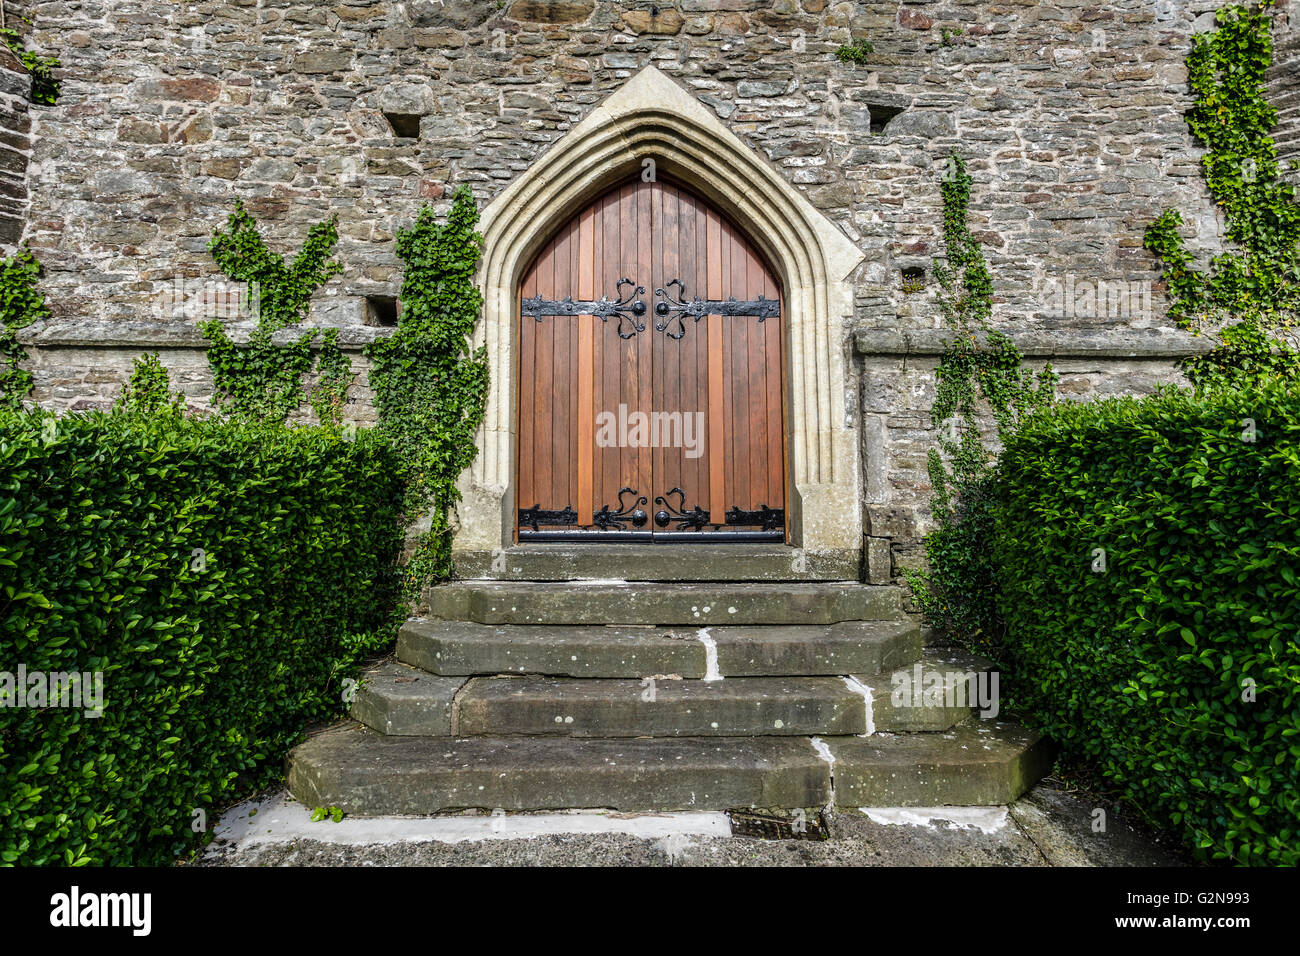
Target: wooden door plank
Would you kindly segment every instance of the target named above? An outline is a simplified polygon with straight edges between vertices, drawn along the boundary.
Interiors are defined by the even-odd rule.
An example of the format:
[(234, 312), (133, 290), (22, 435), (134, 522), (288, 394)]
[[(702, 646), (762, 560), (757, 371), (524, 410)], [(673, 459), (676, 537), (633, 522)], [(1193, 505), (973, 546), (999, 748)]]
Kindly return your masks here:
[[(682, 395), (683, 411), (693, 417), (694, 438), (697, 444), (696, 457), (684, 460), (684, 474), (693, 498), (710, 514), (710, 521), (721, 522), (721, 514), (716, 512), (710, 500), (709, 473), (709, 451), (713, 440), (708, 420), (709, 397), (708, 372), (708, 319), (700, 323), (695, 323), (688, 336), (683, 339), (685, 346), (682, 351), (683, 374), (687, 383)], [(685, 273), (683, 281), (698, 289), (697, 264), (701, 242), (702, 222), (701, 211), (695, 197), (683, 190), (681, 195), (680, 231), (677, 244), (679, 255), (678, 273)]]
[[(747, 400), (749, 412), (747, 427), (748, 436), (746, 469), (749, 476), (748, 482), (750, 499), (756, 505), (767, 502), (767, 476), (765, 467), (767, 454), (767, 413), (766, 376), (768, 372), (766, 357), (765, 326), (768, 319), (760, 323), (756, 317), (746, 317), (744, 321), (747, 346)], [(746, 275), (745, 299), (756, 299), (763, 289), (762, 270), (755, 253), (746, 244), (739, 247)]]
[[(568, 333), (568, 319), (557, 316), (546, 320), (551, 327), (552, 422), (551, 433), (551, 467), (552, 483), (550, 496), (556, 507), (568, 505), (568, 415), (569, 411), (568, 364), (564, 357), (564, 343)], [(554, 283), (557, 299), (573, 295), (571, 275), (573, 244), (571, 223), (557, 245), (557, 252), (554, 262)]]
[[(629, 415), (638, 411), (648, 411), (651, 388), (650, 340), (645, 334), (639, 334), (623, 340), (625, 385), (623, 392)], [(651, 193), (648, 184), (638, 182), (634, 189), (631, 221), (633, 233), (631, 238), (634, 251), (632, 280), (640, 286), (649, 280), (647, 274), (652, 263), (651, 241), (653, 237), (651, 217)], [(643, 447), (632, 447), (629, 439), (624, 458), (628, 485), (640, 495), (650, 496), (650, 450)]]
[[(548, 317), (535, 324), (536, 352), (536, 375), (537, 387), (532, 399), (535, 403), (534, 424), (536, 431), (533, 456), (535, 472), (533, 501), (525, 505), (541, 504), (543, 508), (560, 507), (553, 502), (552, 448), (554, 388), (552, 372), (555, 324)], [(555, 265), (556, 249), (553, 243), (538, 271), (538, 294), (546, 298), (553, 298), (556, 292), (555, 277)]]
[[(708, 427), (708, 374), (707, 357), (708, 325), (695, 323), (679, 344), (682, 389), (680, 401), (684, 428), (688, 414), (697, 420), (703, 418), (703, 427), (694, 427), (694, 441), (704, 443), (703, 454), (693, 458), (682, 457), (683, 487), (691, 499), (710, 514), (711, 520), (721, 522), (721, 514), (715, 514), (711, 504), (708, 476), (708, 452), (711, 440)], [(701, 214), (694, 197), (682, 190), (678, 190), (679, 216), (679, 232), (673, 245), (677, 254), (674, 271), (667, 278), (680, 278), (688, 288), (698, 288), (696, 274), (698, 221)]]
[[(723, 520), (728, 503), (726, 495), (726, 444), (729, 439), (727, 421), (728, 408), (727, 383), (724, 377), (724, 318), (711, 314), (706, 320), (708, 327), (709, 385), (709, 427), (711, 442), (709, 453), (710, 501), (719, 521)], [(722, 285), (720, 252), (721, 238), (721, 224), (717, 214), (706, 207), (705, 214), (705, 245), (703, 261), (706, 297), (712, 299), (720, 296)], [(697, 273), (697, 281), (702, 277)]]
[[(593, 397), (594, 323), (598, 320), (588, 316), (579, 316), (576, 320), (576, 380), (575, 441), (576, 488), (574, 506), (581, 516), (589, 509), (592, 498), (594, 453), (594, 401)], [(597, 209), (590, 207), (581, 214), (579, 226), (578, 259), (578, 298), (585, 300), (598, 299), (595, 280), (596, 260)]]
[[(611, 410), (618, 414), (621, 407), (635, 402), (634, 383), (632, 377), (635, 373), (635, 344), (619, 338), (612, 328), (604, 332), (606, 346), (615, 358), (617, 389), (612, 398)], [(638, 259), (638, 188), (634, 185), (626, 188), (623, 200), (621, 231), (621, 242), (623, 266), (628, 278), (635, 282), (640, 282), (635, 275)], [(629, 454), (629, 450), (620, 443), (613, 456), (617, 459), (616, 477), (607, 491), (614, 495), (621, 487), (632, 486), (636, 478), (634, 457)], [(615, 504), (612, 498), (608, 503)]]
[[(660, 448), (655, 451), (653, 478), (655, 496), (666, 496), (671, 489), (679, 487), (693, 499), (697, 492), (690, 484), (683, 467), (684, 455), (678, 431), (667, 424), (671, 420), (680, 421), (684, 410), (683, 395), (688, 373), (683, 360), (686, 342), (656, 331), (654, 357), (657, 392), (651, 401), (657, 412), (665, 413), (661, 420)], [(658, 256), (654, 272), (655, 288), (665, 288), (668, 281), (677, 277), (681, 266), (679, 244), (681, 213), (681, 195), (675, 187), (665, 186), (660, 191), (663, 201), (656, 243)]]
[[(666, 223), (669, 194), (656, 183), (651, 187), (651, 259), (649, 263), (649, 274), (643, 279), (648, 289), (652, 290), (662, 284), (659, 278), (665, 258)], [(653, 417), (654, 412), (667, 408), (670, 386), (667, 375), (667, 343), (663, 335), (649, 334), (649, 348), (652, 408), (648, 409)], [(662, 493), (662, 488), (671, 463), (664, 449), (652, 443), (650, 454), (650, 478), (652, 485), (646, 492), (652, 506), (656, 496)], [(647, 320), (647, 333), (652, 331), (652, 324)]]
[[(603, 294), (611, 294), (624, 274), (623, 223), (626, 205), (626, 188), (615, 190), (607, 199), (604, 212), (604, 271), (602, 277)], [(597, 411), (616, 413), (620, 385), (618, 349), (614, 346), (618, 336), (603, 323), (593, 320), (593, 329), (595, 354), (594, 365), (598, 369), (599, 389), (595, 391)], [(614, 446), (598, 449), (598, 466), (594, 468), (592, 512), (613, 501), (620, 486), (620, 450)], [(584, 514), (584, 521), (591, 521), (591, 514)]]
[[(748, 356), (746, 348), (745, 317), (729, 317), (725, 322), (730, 408), (728, 414), (729, 435), (727, 492), (729, 500), (739, 507), (750, 508), (747, 445), (748, 409), (747, 397), (748, 377)], [(728, 227), (724, 223), (721, 244), (723, 274), (723, 287), (719, 297), (739, 296), (744, 280), (743, 266), (733, 262), (734, 243)]]

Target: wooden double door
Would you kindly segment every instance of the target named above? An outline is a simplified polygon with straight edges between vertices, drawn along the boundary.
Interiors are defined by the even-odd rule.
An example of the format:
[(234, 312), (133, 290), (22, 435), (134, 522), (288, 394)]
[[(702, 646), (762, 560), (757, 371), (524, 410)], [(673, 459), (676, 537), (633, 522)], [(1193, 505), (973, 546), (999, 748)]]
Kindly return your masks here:
[(775, 278), (743, 235), (699, 197), (672, 183), (636, 181), (608, 191), (579, 212), (547, 243), (523, 278), (520, 290), (518, 534), (519, 540), (782, 540), (786, 537), (781, 293)]

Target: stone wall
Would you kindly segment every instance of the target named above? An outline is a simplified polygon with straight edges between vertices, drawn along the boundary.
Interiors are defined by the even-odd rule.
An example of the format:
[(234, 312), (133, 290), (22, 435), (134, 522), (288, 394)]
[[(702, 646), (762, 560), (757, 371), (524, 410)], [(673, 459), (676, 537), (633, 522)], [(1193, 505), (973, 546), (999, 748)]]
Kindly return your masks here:
[[(157, 296), (179, 277), (214, 275), (206, 241), (241, 196), (281, 250), (295, 251), (311, 223), (336, 212), (344, 273), (318, 294), (310, 322), (339, 328), (354, 347), (379, 333), (366, 325), (365, 296), (396, 294), (399, 277), (392, 236), (426, 201), (442, 205), (452, 187), (465, 182), (484, 204), (640, 67), (652, 62), (700, 100), (833, 220), (867, 255), (857, 277), (856, 315), (840, 346), (856, 363), (844, 415), (861, 418), (868, 469), (868, 519), (874, 578), (888, 577), (916, 549), (929, 492), (924, 466), (939, 321), (932, 289), (904, 293), (903, 270), (921, 270), (928, 284), (940, 229), (939, 176), (954, 149), (967, 158), (975, 181), (971, 216), (995, 277), (998, 324), (1060, 359), (1065, 391), (1079, 396), (1146, 389), (1177, 376), (1174, 362), (1197, 345), (1167, 328), (1155, 262), (1141, 247), (1143, 229), (1164, 207), (1179, 207), (1205, 256), (1215, 251), (1222, 227), (1206, 191), (1182, 114), (1189, 104), (1184, 61), (1193, 31), (1209, 28), (1218, 3), (1205, 0), (850, 2), (827, 0), (679, 0), (654, 4), (564, 0), (438, 2), (243, 0), (97, 2), (48, 0), (32, 7), (35, 45), (63, 58), (60, 106), (35, 112), (28, 241), (45, 263), (52, 320), (31, 333), (39, 402), (56, 408), (82, 407), (111, 401), (139, 351), (159, 347), (195, 406), (211, 391), (192, 321), (156, 309)], [(833, 54), (840, 45), (863, 36), (876, 47), (865, 65), (840, 63)], [(418, 117), (419, 138), (397, 136), (387, 116)], [(353, 417), (369, 418), (363, 380)], [(1274, 82), (1294, 88), (1294, 73), (1279, 69)]]
[[(933, 311), (901, 295), (899, 269), (928, 266), (938, 228), (938, 173), (953, 148), (969, 157), (977, 181), (974, 209), (1011, 327), (1111, 327), (1106, 317), (1056, 317), (1036, 303), (1036, 292), (1056, 274), (1138, 281), (1153, 277), (1153, 262), (1140, 248), (1141, 228), (1165, 204), (1186, 210), (1202, 236), (1217, 229), (1181, 116), (1186, 104), (1184, 57), (1196, 15), (1210, 3), (1126, 0), (1100, 8), (1089, 2), (830, 3), (825, 0), (679, 0), (651, 18), (645, 5), (587, 2), (382, 2), (294, 3), (287, 0), (103, 3), (48, 0), (35, 7), (36, 43), (64, 58), (64, 92), (58, 109), (39, 111), (35, 204), (27, 238), (46, 260), (58, 320), (152, 321), (151, 297), (177, 275), (212, 273), (205, 241), (239, 195), (288, 247), (324, 214), (339, 213), (345, 274), (323, 293), (314, 318), (323, 325), (361, 326), (364, 292), (394, 290), (393, 231), (453, 183), (468, 183), (485, 202), (640, 65), (651, 62), (680, 81), (774, 163), (867, 251), (859, 319), (881, 327), (934, 327)], [(841, 43), (865, 34), (877, 47), (868, 65), (840, 64), (832, 54)], [(420, 140), (395, 138), (383, 111), (423, 115)], [(1159, 327), (1153, 314), (1124, 320), (1129, 327)]]
[(13, 253), (22, 236), (28, 208), (27, 172), (31, 153), (29, 103), (30, 77), (21, 63), (7, 47), (0, 43), (0, 255), (8, 256)]
[[(884, 583), (897, 578), (903, 567), (915, 567), (923, 561), (922, 536), (933, 527), (927, 503), (932, 490), (927, 471), (928, 453), (935, 443), (930, 413), (935, 395), (935, 374), (948, 335), (933, 331), (888, 334), (860, 329), (854, 340), (861, 364), (860, 399), (865, 470), (864, 513), (866, 572), (871, 583)], [(1089, 400), (1114, 396), (1151, 394), (1159, 384), (1185, 381), (1177, 367), (1178, 357), (1212, 348), (1211, 339), (1152, 335), (1136, 330), (1109, 330), (1068, 336), (1052, 331), (1020, 333), (1016, 338), (1025, 358), (1024, 366), (1036, 372), (1050, 363), (1059, 377), (1058, 395), (1071, 400)]]

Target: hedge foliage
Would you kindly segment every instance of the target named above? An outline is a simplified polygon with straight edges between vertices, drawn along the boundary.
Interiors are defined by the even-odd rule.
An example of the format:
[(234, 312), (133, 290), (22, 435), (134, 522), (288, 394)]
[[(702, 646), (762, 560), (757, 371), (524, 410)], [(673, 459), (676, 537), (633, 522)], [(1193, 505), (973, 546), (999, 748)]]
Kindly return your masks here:
[(1300, 392), (1274, 381), (1256, 390), (1200, 394), (1170, 389), (1150, 399), (1059, 405), (1030, 417), (1005, 442), (990, 546), (1000, 584), (998, 602), (1007, 626), (1002, 662), (1016, 675), (1016, 705), (1072, 754), (1092, 761), (1157, 823), (1181, 828), (1204, 857), (1247, 864), (1300, 863), (1300, 462)]
[(341, 714), (344, 682), (362, 656), (393, 636), (403, 477), (388, 445), (362, 429), (352, 441), (321, 428), (290, 428), (117, 411), (58, 417), (39, 412), (0, 412), (0, 672), (103, 672), (103, 716), (94, 718), (72, 708), (0, 706), (0, 860), (17, 865), (163, 863), (197, 842), (195, 810), (211, 811), (282, 773), (283, 755), (308, 721)]

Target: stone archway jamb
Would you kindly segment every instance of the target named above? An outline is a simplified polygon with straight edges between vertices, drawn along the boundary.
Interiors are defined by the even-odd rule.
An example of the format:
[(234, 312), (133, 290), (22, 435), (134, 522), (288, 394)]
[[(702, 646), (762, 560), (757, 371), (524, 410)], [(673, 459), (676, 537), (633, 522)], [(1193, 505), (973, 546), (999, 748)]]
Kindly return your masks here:
[(473, 344), (487, 346), (491, 386), (475, 462), (459, 480), (462, 493), (454, 551), (491, 553), (512, 543), (515, 502), (517, 287), (525, 267), (558, 227), (597, 192), (637, 173), (647, 156), (731, 216), (766, 256), (782, 281), (786, 312), (786, 393), (791, 543), (810, 552), (860, 552), (862, 545), (861, 475), (857, 418), (846, 403), (847, 334), (855, 303), (851, 274), (864, 257), (861, 251), (762, 156), (732, 133), (715, 115), (659, 70), (648, 65), (578, 123), (484, 209), (480, 227), (486, 244), (477, 279), (484, 294), (484, 315)]

